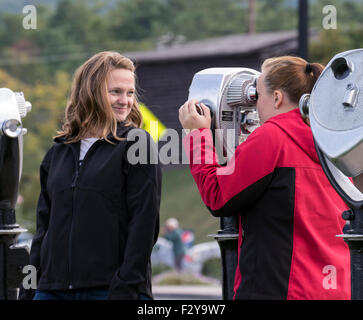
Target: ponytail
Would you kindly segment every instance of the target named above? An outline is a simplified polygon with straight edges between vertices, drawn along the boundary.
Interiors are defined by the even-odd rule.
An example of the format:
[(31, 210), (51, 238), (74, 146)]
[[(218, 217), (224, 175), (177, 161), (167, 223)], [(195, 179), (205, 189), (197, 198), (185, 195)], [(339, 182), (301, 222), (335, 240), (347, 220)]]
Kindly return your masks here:
[(312, 75), (313, 86), (319, 77), (324, 68), (324, 66), (318, 63), (307, 63), (306, 66), (305, 71), (308, 75)]
[(298, 104), (300, 97), (306, 93), (311, 93), (311, 91), (324, 68), (324, 66), (318, 63), (309, 63), (305, 60), (301, 58), (292, 56), (283, 56), (281, 57), (271, 58), (264, 61), (262, 68), (266, 70), (265, 83), (267, 88), (271, 93), (275, 90), (283, 90), (287, 95), (289, 99), (292, 103)]

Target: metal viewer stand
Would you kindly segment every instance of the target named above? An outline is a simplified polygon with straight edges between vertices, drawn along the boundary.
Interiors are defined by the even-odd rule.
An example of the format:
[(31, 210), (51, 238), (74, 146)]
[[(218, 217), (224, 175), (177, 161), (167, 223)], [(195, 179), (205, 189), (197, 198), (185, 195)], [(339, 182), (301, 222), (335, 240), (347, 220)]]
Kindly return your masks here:
[(326, 66), (316, 82), (311, 94), (306, 94), (301, 97), (299, 105), (303, 118), (308, 118), (314, 139), (316, 151), (325, 174), (333, 187), (350, 209), (342, 212), (342, 217), (346, 222), (342, 234), (336, 235), (347, 243), (350, 251), (351, 283), (351, 299), (356, 300), (363, 300), (363, 193), (352, 182), (349, 177), (353, 177), (359, 187), (363, 168), (363, 118), (362, 91), (363, 85), (361, 64), (363, 57), (363, 49), (356, 49), (340, 53), (334, 56)]
[(237, 216), (230, 217), (224, 217), (220, 219), (221, 227), (217, 234), (210, 235), (217, 241), (220, 248), (221, 253), (222, 273), (222, 296), (223, 300), (232, 300), (234, 293), (234, 281), (238, 258), (238, 225)]
[(350, 250), (351, 272), (351, 296), (352, 300), (363, 300), (363, 200), (359, 201), (352, 200), (347, 191), (343, 189), (342, 184), (347, 183), (345, 179), (343, 181), (341, 176), (334, 172), (334, 168), (330, 164), (318, 146), (317, 145), (316, 149), (324, 171), (333, 187), (350, 208), (350, 209), (342, 213), (342, 218), (347, 221), (347, 222), (343, 229), (343, 234), (336, 236), (343, 239), (348, 245)]
[(16, 222), (15, 209), (17, 201), (22, 165), (23, 143), (23, 135), (27, 132), (22, 126), (21, 120), (31, 109), (31, 104), (24, 99), (24, 95), (20, 92), (15, 93), (6, 88), (0, 88), (0, 108), (1, 112), (0, 117), (0, 300), (16, 300), (18, 295), (18, 289), (24, 276), (22, 272), (23, 266), (29, 264), (29, 254), (27, 248), (15, 245), (18, 236), (23, 232), (27, 231), (19, 226)]

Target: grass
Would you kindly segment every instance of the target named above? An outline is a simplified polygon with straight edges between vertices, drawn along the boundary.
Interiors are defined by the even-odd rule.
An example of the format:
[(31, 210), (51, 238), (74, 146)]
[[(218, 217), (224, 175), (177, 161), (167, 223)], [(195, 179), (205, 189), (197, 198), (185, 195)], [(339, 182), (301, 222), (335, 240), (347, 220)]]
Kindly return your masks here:
[(213, 234), (217, 232), (219, 228), (219, 219), (212, 216), (202, 201), (198, 189), (190, 172), (188, 167), (186, 166), (176, 169), (167, 170), (163, 172), (163, 177), (161, 203), (160, 213), (161, 225), (169, 218), (172, 217), (176, 218), (179, 222), (181, 228), (186, 229), (190, 229), (194, 232), (195, 238), (195, 244), (208, 241), (212, 241), (213, 237), (208, 237), (209, 234)]

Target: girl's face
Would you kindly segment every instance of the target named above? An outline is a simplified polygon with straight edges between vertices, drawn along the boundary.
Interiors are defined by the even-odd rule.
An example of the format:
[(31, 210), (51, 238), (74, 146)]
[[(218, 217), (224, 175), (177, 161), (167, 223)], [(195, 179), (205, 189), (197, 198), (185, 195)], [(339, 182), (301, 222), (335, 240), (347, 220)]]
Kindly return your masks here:
[(110, 103), (113, 111), (118, 121), (124, 121), (127, 117), (131, 111), (134, 101), (135, 97), (135, 78), (133, 72), (129, 70), (125, 69), (113, 69), (109, 74), (107, 78), (107, 92)]
[(258, 95), (257, 103), (256, 104), (257, 110), (259, 114), (260, 120), (261, 125), (271, 117), (275, 115), (275, 111), (274, 107), (275, 103), (274, 95), (268, 91), (265, 85), (264, 80), (266, 74), (265, 70), (262, 70), (262, 72), (258, 78), (256, 84), (256, 88)]

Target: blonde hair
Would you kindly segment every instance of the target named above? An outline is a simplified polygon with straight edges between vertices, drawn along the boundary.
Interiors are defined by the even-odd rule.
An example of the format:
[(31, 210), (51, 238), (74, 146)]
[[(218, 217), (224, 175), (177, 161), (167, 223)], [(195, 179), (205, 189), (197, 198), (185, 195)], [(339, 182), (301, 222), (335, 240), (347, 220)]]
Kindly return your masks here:
[(264, 83), (269, 92), (281, 89), (286, 93), (290, 101), (298, 104), (300, 98), (303, 94), (311, 92), (314, 85), (324, 68), (324, 66), (318, 63), (309, 63), (305, 60), (299, 57), (289, 56), (280, 56), (282, 57), (277, 57), (266, 59), (262, 65), (261, 69), (265, 70), (266, 74), (264, 79)]
[[(76, 70), (71, 90), (71, 94), (66, 106), (64, 123), (61, 131), (58, 131), (56, 137), (64, 137), (67, 143), (76, 142), (82, 139), (89, 133), (96, 133), (109, 142), (107, 137), (110, 132), (117, 140), (121, 140), (117, 135), (117, 120), (111, 107), (107, 92), (107, 77), (112, 70), (119, 69), (126, 69), (133, 72), (136, 82), (135, 67), (133, 62), (129, 59), (116, 52), (108, 51), (97, 53), (89, 59)], [(137, 94), (135, 93), (134, 102), (124, 124), (128, 126), (132, 125), (136, 127), (141, 127), (142, 123), (142, 116), (138, 105)]]

